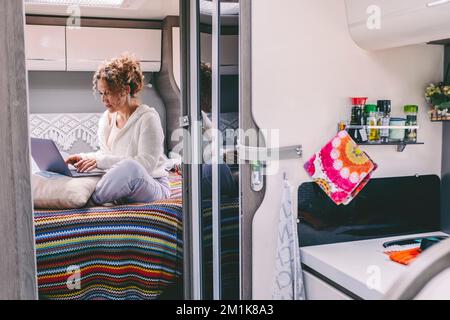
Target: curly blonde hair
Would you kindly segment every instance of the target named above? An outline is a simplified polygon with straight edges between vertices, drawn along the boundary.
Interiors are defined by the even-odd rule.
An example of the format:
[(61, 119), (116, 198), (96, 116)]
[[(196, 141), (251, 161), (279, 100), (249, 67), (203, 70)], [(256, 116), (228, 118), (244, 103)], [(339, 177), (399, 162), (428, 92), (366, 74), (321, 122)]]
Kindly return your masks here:
[(111, 60), (103, 62), (99, 67), (93, 78), (93, 89), (96, 93), (98, 89), (98, 82), (101, 80), (105, 80), (110, 90), (114, 93), (119, 94), (123, 92), (128, 85), (131, 89), (130, 94), (132, 98), (136, 98), (136, 95), (143, 89), (145, 78), (141, 69), (140, 61), (136, 57), (135, 55), (128, 53), (123, 53), (120, 57), (111, 59)]

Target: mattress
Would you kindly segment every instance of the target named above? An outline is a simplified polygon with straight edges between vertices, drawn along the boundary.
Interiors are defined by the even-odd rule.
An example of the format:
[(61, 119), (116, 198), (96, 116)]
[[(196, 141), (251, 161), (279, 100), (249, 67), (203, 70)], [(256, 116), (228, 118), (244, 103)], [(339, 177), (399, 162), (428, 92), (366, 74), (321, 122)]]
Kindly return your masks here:
[(157, 299), (165, 290), (176, 282), (182, 271), (182, 209), (181, 190), (182, 178), (174, 172), (169, 177), (171, 189), (171, 199), (151, 203), (106, 207), (96, 207), (71, 210), (35, 210), (35, 227), (38, 286), (40, 299), (62, 300), (88, 300), (97, 299), (120, 300), (144, 300)]

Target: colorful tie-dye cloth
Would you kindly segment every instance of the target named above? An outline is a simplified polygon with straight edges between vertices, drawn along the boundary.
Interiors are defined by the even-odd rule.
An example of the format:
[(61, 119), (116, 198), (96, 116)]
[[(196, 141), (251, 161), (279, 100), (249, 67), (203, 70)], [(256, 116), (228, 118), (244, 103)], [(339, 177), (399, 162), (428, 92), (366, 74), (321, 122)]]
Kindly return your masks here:
[(377, 166), (365, 152), (361, 151), (355, 142), (354, 142), (346, 131), (341, 131), (306, 163), (304, 167), (313, 180), (320, 186), (337, 205), (343, 204), (347, 206), (364, 187), (370, 179), (371, 175)]

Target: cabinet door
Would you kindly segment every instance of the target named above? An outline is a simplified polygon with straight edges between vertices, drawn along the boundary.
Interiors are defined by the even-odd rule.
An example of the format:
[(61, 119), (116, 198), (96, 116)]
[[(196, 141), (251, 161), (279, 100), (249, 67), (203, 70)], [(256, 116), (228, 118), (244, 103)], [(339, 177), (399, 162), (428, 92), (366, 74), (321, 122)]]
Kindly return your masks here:
[(101, 28), (91, 28), (87, 27), (78, 29), (67, 29), (67, 71), (96, 71), (100, 62), (116, 57), (125, 52), (134, 53), (141, 61), (143, 71), (150, 72), (159, 72), (161, 67), (161, 46), (162, 37), (161, 30), (139, 29)]
[(350, 33), (355, 42), (362, 48), (368, 50), (380, 50), (446, 39), (450, 38), (450, 11), (448, 7), (449, 4), (447, 0), (399, 0), (395, 1), (389, 0), (346, 0), (346, 5), (347, 15)]
[(371, 6), (379, 7), (383, 16), (390, 18), (397, 15), (402, 15), (411, 12), (419, 11), (427, 8), (427, 3), (434, 1), (430, 0), (398, 0), (394, 1), (390, 0), (346, 0), (347, 18), (350, 25), (355, 24), (363, 24), (365, 27), (368, 17), (369, 19)]
[(66, 67), (65, 52), (65, 26), (51, 26), (27, 25), (25, 31), (26, 52), (27, 66), (28, 70), (65, 71)]

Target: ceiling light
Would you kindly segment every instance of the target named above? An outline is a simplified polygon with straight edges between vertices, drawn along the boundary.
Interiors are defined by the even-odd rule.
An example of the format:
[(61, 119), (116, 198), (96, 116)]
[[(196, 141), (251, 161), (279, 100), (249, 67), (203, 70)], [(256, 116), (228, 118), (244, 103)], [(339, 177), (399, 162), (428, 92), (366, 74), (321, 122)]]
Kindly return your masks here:
[(132, 1), (128, 0), (25, 0), (25, 3), (32, 4), (58, 5), (69, 6), (73, 5), (83, 7), (81, 6), (88, 7), (100, 7), (123, 8), (128, 8)]

